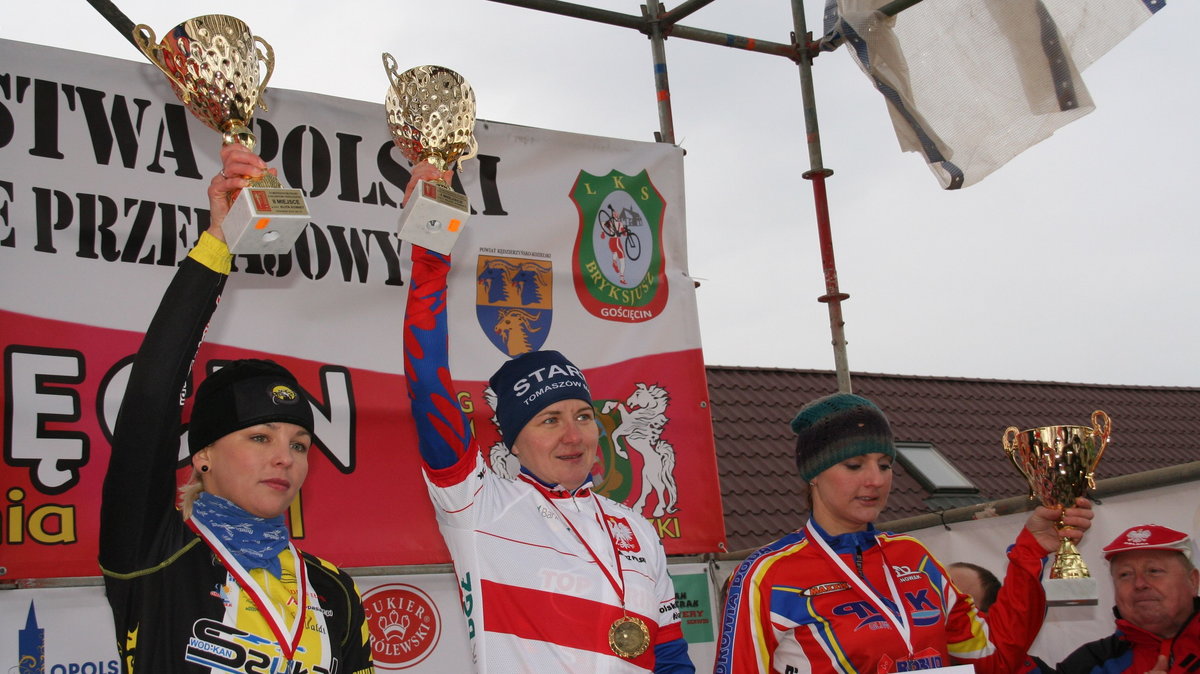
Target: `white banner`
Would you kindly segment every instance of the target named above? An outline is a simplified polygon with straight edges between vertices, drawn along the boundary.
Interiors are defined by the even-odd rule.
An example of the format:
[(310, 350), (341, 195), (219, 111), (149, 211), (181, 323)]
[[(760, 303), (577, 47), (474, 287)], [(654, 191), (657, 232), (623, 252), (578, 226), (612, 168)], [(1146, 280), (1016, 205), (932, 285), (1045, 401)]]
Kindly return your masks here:
[[(414, 672), (469, 672), (466, 629), (453, 573), (357, 577), (371, 619), (379, 669), (409, 667)], [(0, 591), (0, 672), (8, 671), (39, 644), (44, 644), (46, 674), (114, 674), (118, 671), (109, 610), (100, 586)], [(1100, 550), (1124, 530), (1136, 524), (1157, 523), (1196, 535), (1200, 530), (1200, 497), (1196, 482), (1107, 498), (1096, 507), (1096, 520), (1079, 548), (1101, 592), (1098, 605), (1051, 608), (1031, 652), (1053, 666), (1081, 644), (1110, 635), (1113, 629), (1111, 580)], [(1027, 514), (1012, 514), (910, 532), (927, 545), (944, 565), (962, 560), (986, 567), (1002, 578), (1006, 563), (1005, 551), (1027, 519)], [(718, 615), (721, 586), (737, 562), (722, 562), (714, 579), (703, 564), (671, 564), (692, 659), (699, 672), (711, 672)], [(689, 592), (688, 577), (704, 577), (703, 590)], [(425, 609), (431, 599), (436, 613)]]
[[(0, 40), (0, 74), (8, 84), (0, 90), (0, 194), (7, 209), (0, 222), (4, 309), (40, 317), (140, 332), (144, 330), (175, 265), (196, 238), (208, 180), (219, 168), (220, 136), (186, 112), (174, 98), (164, 75), (151, 65)], [(476, 213), (468, 222), (454, 256), (473, 261), (477, 253), (545, 257), (563, 267), (556, 277), (552, 346), (569, 352), (581, 367), (593, 368), (655, 353), (700, 348), (693, 285), (688, 277), (683, 201), (682, 150), (673, 146), (564, 133), (481, 121), (476, 128), (481, 158), (466, 162), (460, 179)], [(382, 105), (288, 90), (267, 89), (264, 98), (271, 110), (257, 113), (253, 124), (262, 157), (279, 170), (282, 182), (305, 191), (314, 222), (300, 245), (313, 253), (263, 270), (243, 257), (207, 339), (223, 344), (397, 374), (403, 372), (399, 341), (404, 296), (395, 284), (407, 275), (407, 250), (401, 255), (394, 235), (408, 164), (392, 146)], [(596, 320), (574, 297), (571, 257), (580, 227), (580, 212), (570, 195), (581, 176), (637, 175), (645, 170), (665, 203), (661, 243), (643, 235), (647, 261), (653, 246), (661, 244), (669, 300), (652, 321)], [(478, 324), (473, 300), (452, 304), (453, 368), (460, 379), (486, 380), (502, 357)], [(451, 287), (476, 288), (475, 264), (456, 264)], [(622, 293), (636, 289), (638, 261), (630, 260)], [(381, 69), (380, 100), (388, 86)], [(592, 189), (609, 190), (616, 177)]]
[[(95, 525), (108, 444), (131, 357), (176, 267), (209, 222), (205, 189), (218, 168), (220, 136), (187, 111), (157, 67), (0, 39), (0, 327), (4, 456), (0, 486), (12, 505), (0, 543), (4, 579), (97, 575)], [(448, 307), (455, 385), (487, 456), (507, 461), (484, 389), (488, 377), (509, 356), (539, 348), (558, 349), (586, 370), (602, 428), (597, 490), (635, 508), (654, 523), (669, 554), (720, 550), (724, 533), (693, 281), (688, 277), (681, 150), (675, 146), (554, 132), (480, 120), (476, 127), (480, 152), (453, 181), (475, 210), (455, 248)], [(409, 273), (409, 248), (395, 236), (408, 163), (391, 141), (383, 105), (270, 88), (252, 124), (260, 153), (285, 184), (304, 191), (312, 219), (291, 254), (276, 256), (239, 256), (193, 371), (202, 374), (214, 360), (269, 356), (293, 370), (313, 401), (319, 452), (288, 522), (301, 547), (347, 568), (448, 562), (425, 492), (402, 372), (401, 331)], [(389, 83), (380, 69), (380, 101)]]
[[(114, 674), (120, 672), (111, 615), (101, 586), (0, 591), (0, 672), (27, 674)], [(362, 594), (372, 634), (377, 672), (407, 670), (413, 673), (471, 672), (472, 666), (466, 625), (455, 574), (445, 573), (357, 577), (356, 582)], [(681, 598), (690, 653), (700, 672), (711, 671), (714, 648), (711, 630), (694, 630), (686, 623), (704, 620), (710, 628), (717, 597), (703, 563), (671, 564), (670, 571), (675, 579), (702, 578), (702, 589)]]

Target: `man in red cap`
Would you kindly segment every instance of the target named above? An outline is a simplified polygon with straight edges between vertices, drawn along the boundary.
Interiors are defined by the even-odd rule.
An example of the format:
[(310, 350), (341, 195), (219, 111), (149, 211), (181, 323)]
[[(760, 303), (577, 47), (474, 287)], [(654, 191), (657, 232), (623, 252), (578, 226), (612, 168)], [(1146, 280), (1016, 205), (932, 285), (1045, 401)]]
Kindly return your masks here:
[(1200, 671), (1200, 600), (1197, 596), (1200, 585), (1200, 572), (1195, 565), (1195, 550), (1188, 534), (1159, 525), (1147, 524), (1129, 528), (1102, 550), (1109, 563), (1115, 598), (1116, 631), (1110, 636), (1080, 647), (1058, 666), (1058, 672), (1065, 674), (1100, 672), (1110, 673), (1181, 672), (1193, 673)]

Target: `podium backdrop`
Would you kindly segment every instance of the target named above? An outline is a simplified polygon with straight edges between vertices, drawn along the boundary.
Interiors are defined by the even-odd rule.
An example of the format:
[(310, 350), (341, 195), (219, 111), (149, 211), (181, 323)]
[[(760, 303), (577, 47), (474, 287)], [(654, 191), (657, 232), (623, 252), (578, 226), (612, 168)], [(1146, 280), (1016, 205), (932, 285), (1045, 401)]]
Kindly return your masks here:
[[(219, 135), (187, 113), (157, 69), (147, 64), (0, 40), (0, 327), (4, 455), (0, 470), (0, 581), (96, 575), (96, 534), (100, 493), (113, 425), (133, 352), (172, 274), (207, 223), (207, 181), (218, 169)], [(481, 153), (454, 180), (475, 211), (455, 249), (450, 291), (451, 359), (459, 395), (496, 470), (512, 471), (513, 459), (502, 447), (485, 390), (487, 378), (507, 357), (530, 349), (553, 348), (568, 354), (589, 376), (604, 431), (596, 481), (604, 493), (638, 508), (655, 523), (669, 554), (717, 551), (725, 538), (693, 283), (688, 275), (682, 151), (673, 146), (562, 133), (480, 120), (476, 128)], [(241, 357), (272, 357), (292, 369), (312, 396), (320, 449), (288, 522), (301, 547), (348, 568), (448, 562), (424, 488), (403, 378), (400, 336), (410, 252), (394, 235), (408, 166), (392, 144), (382, 103), (388, 80), (380, 70), (380, 104), (270, 88), (253, 124), (261, 154), (287, 184), (305, 191), (313, 219), (292, 253), (281, 256), (240, 256), (193, 370), (205, 373), (214, 362)], [(616, 217), (624, 226), (615, 243), (607, 220)]]

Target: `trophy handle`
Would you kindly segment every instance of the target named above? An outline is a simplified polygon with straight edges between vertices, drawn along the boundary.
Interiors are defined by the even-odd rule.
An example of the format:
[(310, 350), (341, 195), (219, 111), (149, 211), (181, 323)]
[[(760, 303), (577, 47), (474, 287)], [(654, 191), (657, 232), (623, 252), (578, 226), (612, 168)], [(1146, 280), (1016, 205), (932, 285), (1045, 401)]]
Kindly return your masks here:
[(1097, 436), (1100, 446), (1092, 465), (1088, 467), (1088, 472), (1087, 477), (1090, 489), (1095, 489), (1094, 470), (1098, 464), (1107, 446), (1111, 432), (1112, 423), (1110, 417), (1103, 410), (1095, 410), (1091, 416), (1091, 421), (1093, 429)]
[(398, 85), (399, 81), (398, 64), (392, 55), (387, 52), (382, 52), (382, 59), (385, 70), (388, 77), (390, 86), (396, 91), (400, 91)]
[[(1028, 472), (1017, 455), (1017, 448), (1016, 439), (1020, 432), (1018, 428), (1014, 426), (1010, 426), (1004, 432), (1002, 436), (1002, 444), (1007, 456), (1022, 476), (1029, 480)], [(1029, 498), (1033, 499), (1035, 496), (1032, 484), (1030, 484), (1030, 489)]]
[(460, 173), (462, 171), (463, 163), (467, 160), (474, 158), (478, 153), (478, 144), (473, 132), (468, 138), (467, 143), (467, 147), (462, 155), (457, 158), (457, 167)]
[(261, 37), (254, 35), (253, 40), (255, 44), (261, 46), (262, 50), (256, 49), (256, 55), (259, 61), (263, 62), (266, 67), (266, 72), (259, 85), (257, 92), (257, 104), (262, 110), (267, 111), (268, 107), (263, 98), (263, 94), (272, 75), (275, 62), (273, 48)]
[(1112, 424), (1111, 419), (1103, 410), (1095, 410), (1091, 416), (1091, 421), (1094, 431), (1101, 437), (1103, 445), (1106, 445), (1111, 432), (1111, 428)]
[(1006, 452), (1011, 458), (1016, 449), (1015, 444), (1016, 437), (1019, 433), (1019, 429), (1014, 426), (1009, 426), (1004, 432), (1002, 438), (1002, 444)]
[(154, 65), (177, 87), (185, 104), (190, 103), (191, 90), (172, 73), (166, 68), (161, 56), (163, 49), (159, 44), (154, 31), (148, 26), (144, 24), (138, 24), (133, 31), (132, 36), (136, 45), (150, 61)]

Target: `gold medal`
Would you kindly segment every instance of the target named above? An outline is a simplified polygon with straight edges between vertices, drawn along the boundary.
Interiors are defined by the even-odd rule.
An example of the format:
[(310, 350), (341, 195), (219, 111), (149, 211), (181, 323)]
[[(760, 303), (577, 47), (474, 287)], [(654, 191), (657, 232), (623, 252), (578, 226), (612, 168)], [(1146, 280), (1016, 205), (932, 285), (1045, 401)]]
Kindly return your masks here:
[[(611, 651), (619, 657), (632, 659), (641, 655), (648, 649), (650, 642), (650, 633), (645, 622), (637, 617), (625, 614), (611, 625), (609, 632), (609, 643)], [(613, 588), (621, 603), (622, 612), (625, 612), (625, 589), (621, 564), (621, 553), (608, 525), (605, 513), (594, 493), (592, 495), (603, 526), (612, 546), (616, 565), (616, 575), (611, 573), (600, 558), (549, 496), (539, 489), (547, 501), (567, 524), (569, 530), (573, 533), (595, 562)]]
[(648, 629), (644, 622), (636, 617), (626, 615), (615, 621), (610, 628), (609, 637), (609, 644), (612, 651), (617, 655), (624, 658), (636, 658), (646, 651), (649, 645), (650, 637)]

